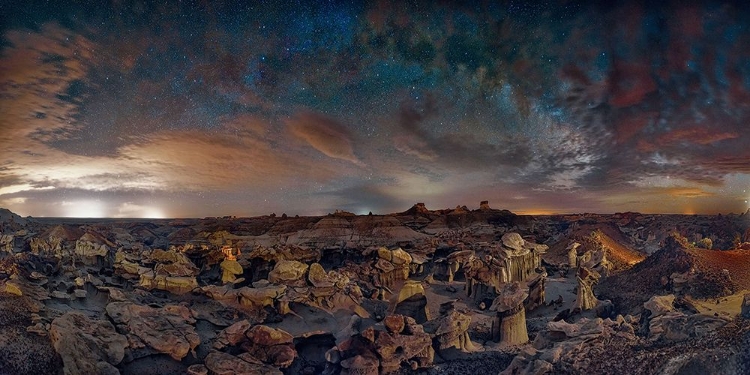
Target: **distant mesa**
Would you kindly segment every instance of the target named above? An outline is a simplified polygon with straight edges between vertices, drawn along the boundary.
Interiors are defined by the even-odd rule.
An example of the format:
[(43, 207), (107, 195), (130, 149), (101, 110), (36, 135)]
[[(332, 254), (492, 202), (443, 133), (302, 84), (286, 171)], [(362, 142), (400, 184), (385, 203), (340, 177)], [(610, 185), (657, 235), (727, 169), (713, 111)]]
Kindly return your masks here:
[(491, 210), (491, 207), (489, 205), (489, 201), (485, 200), (480, 202), (480, 210), (482, 211), (486, 211)]
[(409, 209), (403, 212), (402, 214), (405, 215), (429, 214), (431, 212), (426, 208), (425, 203), (417, 203)]

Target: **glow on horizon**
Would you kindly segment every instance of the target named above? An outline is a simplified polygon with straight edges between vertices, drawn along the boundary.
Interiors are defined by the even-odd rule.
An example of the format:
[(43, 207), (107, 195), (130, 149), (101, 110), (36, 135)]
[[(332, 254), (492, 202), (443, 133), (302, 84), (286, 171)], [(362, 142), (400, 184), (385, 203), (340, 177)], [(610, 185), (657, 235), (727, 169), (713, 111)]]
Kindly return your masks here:
[(61, 205), (63, 209), (62, 217), (92, 218), (102, 218), (107, 217), (105, 204), (100, 200), (83, 200), (79, 201), (63, 201)]

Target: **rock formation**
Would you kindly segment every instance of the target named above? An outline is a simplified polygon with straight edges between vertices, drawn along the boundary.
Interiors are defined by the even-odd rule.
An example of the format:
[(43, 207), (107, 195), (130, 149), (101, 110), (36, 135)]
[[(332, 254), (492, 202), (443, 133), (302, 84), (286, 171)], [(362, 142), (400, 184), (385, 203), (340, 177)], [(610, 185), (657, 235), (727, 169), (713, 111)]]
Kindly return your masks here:
[[(665, 237), (663, 228), (677, 228), (691, 238), (711, 238), (716, 248), (726, 242), (712, 230), (735, 219), (671, 215), (667, 217), (639, 214), (522, 216), (491, 209), (484, 202), (479, 209), (428, 210), (421, 205), (407, 213), (360, 216), (339, 212), (322, 217), (213, 218), (145, 221), (128, 219), (78, 222), (74, 219), (29, 219), (23, 226), (0, 224), (0, 338), (0, 373), (136, 373), (149, 366), (162, 372), (196, 374), (382, 374), (414, 371), (520, 373), (682, 373), (691, 368), (706, 372), (740, 373), (742, 343), (750, 329), (750, 297), (744, 298), (739, 317), (731, 315), (742, 295), (731, 294), (750, 289), (746, 250), (698, 250), (677, 236)], [(638, 264), (625, 248), (642, 251), (654, 241), (664, 240), (664, 248)], [(741, 235), (746, 230), (727, 225)], [(624, 267), (605, 268), (610, 262)]]
[(521, 287), (519, 282), (507, 283), (499, 293), (498, 297), (493, 302), (489, 310), (497, 313), (493, 320), (491, 331), (493, 341), (506, 345), (518, 345), (526, 343), (529, 339), (527, 331), (524, 301), (528, 296), (528, 290)]
[(434, 351), (432, 347), (432, 338), (414, 319), (400, 315), (391, 315), (386, 318), (386, 330), (377, 330), (372, 327), (342, 342), (327, 352), (325, 357), (331, 366), (341, 368), (343, 374), (368, 374), (391, 373), (404, 366), (410, 367), (414, 370), (431, 366), (434, 358)]
[(576, 279), (578, 283), (577, 293), (575, 305), (574, 307), (583, 311), (591, 309), (597, 306), (598, 301), (593, 293), (593, 287), (598, 281), (600, 277), (596, 272), (588, 269), (588, 268), (582, 266), (577, 269)]
[[(62, 356), (65, 374), (81, 374), (86, 373), (95, 374), (120, 374), (116, 367), (123, 359), (128, 342), (125, 336), (117, 333), (109, 321), (92, 320), (82, 313), (76, 312), (68, 312), (52, 321), (49, 334), (56, 351)], [(80, 353), (88, 353), (82, 357)]]
[(464, 352), (470, 352), (476, 349), (470, 338), (468, 330), (472, 320), (469, 315), (456, 309), (455, 305), (455, 301), (449, 301), (440, 305), (440, 316), (434, 320), (430, 321), (425, 324), (425, 330), (434, 336), (437, 343), (437, 349), (442, 351), (447, 349), (454, 348)]
[(140, 305), (130, 302), (112, 302), (106, 306), (106, 313), (123, 331), (128, 332), (127, 339), (131, 350), (152, 350), (159, 353), (167, 354), (176, 360), (181, 360), (200, 343), (200, 339), (194, 328), (195, 320), (187, 307), (178, 305), (168, 305), (161, 308), (156, 308)]

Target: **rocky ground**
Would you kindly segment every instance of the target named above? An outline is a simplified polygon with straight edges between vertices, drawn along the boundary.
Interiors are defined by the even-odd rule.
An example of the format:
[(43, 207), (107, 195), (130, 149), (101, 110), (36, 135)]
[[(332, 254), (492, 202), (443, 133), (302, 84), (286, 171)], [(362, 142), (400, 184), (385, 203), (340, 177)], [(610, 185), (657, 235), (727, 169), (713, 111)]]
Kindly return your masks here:
[(549, 373), (596, 374), (741, 374), (750, 371), (750, 280), (750, 215), (711, 216), (619, 214), (612, 215), (520, 216), (482, 204), (480, 209), (429, 210), (421, 203), (400, 214), (357, 216), (341, 211), (322, 217), (277, 216), (164, 220), (66, 219), (24, 218), (0, 209), (0, 374), (415, 374), (542, 374)]

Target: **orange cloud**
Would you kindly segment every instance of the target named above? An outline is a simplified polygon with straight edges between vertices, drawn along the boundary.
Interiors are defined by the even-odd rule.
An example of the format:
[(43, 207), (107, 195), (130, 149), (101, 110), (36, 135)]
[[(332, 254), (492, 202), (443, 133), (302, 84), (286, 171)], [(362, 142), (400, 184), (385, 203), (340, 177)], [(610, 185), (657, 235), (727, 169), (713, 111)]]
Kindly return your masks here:
[(349, 161), (358, 165), (363, 164), (356, 155), (355, 155), (350, 134), (345, 127), (333, 119), (322, 115), (310, 112), (304, 112), (287, 121), (287, 125), (292, 135), (306, 142), (311, 146), (328, 157)]

